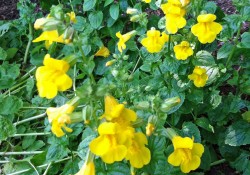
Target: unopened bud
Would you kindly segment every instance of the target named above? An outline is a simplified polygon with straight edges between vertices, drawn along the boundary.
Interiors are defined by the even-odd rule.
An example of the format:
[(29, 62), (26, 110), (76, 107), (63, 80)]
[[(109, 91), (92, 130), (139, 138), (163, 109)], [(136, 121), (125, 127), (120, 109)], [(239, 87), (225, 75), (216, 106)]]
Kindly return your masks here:
[(128, 55), (124, 55), (123, 58), (123, 60), (128, 60), (129, 56)]
[(153, 133), (155, 129), (155, 125), (152, 123), (148, 123), (146, 127), (146, 134), (147, 136), (151, 136)]
[(131, 22), (139, 22), (140, 20), (140, 15), (133, 15), (130, 19)]
[(63, 37), (66, 43), (67, 42), (69, 42), (65, 44), (68, 44), (70, 41), (71, 43), (71, 41), (73, 37), (74, 32), (74, 28), (73, 27), (69, 27), (65, 30), (64, 35)]
[(164, 101), (161, 106), (160, 109), (162, 112), (168, 112), (174, 107), (178, 105), (181, 101), (182, 100), (178, 97), (171, 97), (173, 98), (169, 98)]
[(137, 9), (128, 7), (126, 11), (126, 13), (131, 15), (134, 14), (138, 13), (138, 10)]
[(107, 62), (106, 62), (105, 66), (108, 67), (114, 64), (116, 61), (114, 58), (113, 60), (111, 60)]
[(172, 138), (178, 135), (172, 128), (166, 128), (168, 129), (164, 129), (163, 132), (164, 136), (168, 137), (170, 140), (174, 139)]
[(34, 24), (34, 28), (37, 30), (38, 29), (42, 29), (44, 24), (46, 23), (46, 18), (40, 18), (36, 20)]
[(56, 30), (58, 27), (62, 22), (53, 18), (46, 18), (45, 23), (41, 26), (44, 31), (47, 31)]

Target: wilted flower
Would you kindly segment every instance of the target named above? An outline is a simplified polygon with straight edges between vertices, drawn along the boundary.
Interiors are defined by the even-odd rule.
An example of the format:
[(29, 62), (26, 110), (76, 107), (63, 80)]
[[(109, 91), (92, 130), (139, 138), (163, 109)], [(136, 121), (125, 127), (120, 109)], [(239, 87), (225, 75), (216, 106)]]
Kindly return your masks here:
[(186, 41), (182, 41), (179, 45), (175, 45), (174, 48), (175, 55), (176, 59), (181, 60), (186, 60), (189, 56), (193, 55), (193, 51), (191, 47), (190, 48), (190, 44)]
[(221, 33), (222, 27), (219, 23), (214, 22), (214, 21), (216, 18), (217, 17), (213, 14), (202, 14), (204, 15), (199, 15), (197, 18), (198, 24), (196, 24), (193, 26), (192, 26), (191, 30), (194, 35), (197, 36), (199, 41), (203, 44), (208, 43), (212, 43), (215, 39), (218, 33), (219, 35), (220, 31)]
[(98, 56), (107, 57), (110, 55), (110, 52), (108, 48), (104, 46), (102, 46), (95, 54), (94, 56)]
[(66, 134), (64, 132), (62, 129), (63, 129), (68, 132), (72, 132), (72, 129), (66, 126), (66, 124), (70, 124), (71, 122), (69, 115), (70, 114), (73, 112), (74, 108), (75, 107), (68, 104), (66, 104), (58, 108), (55, 108), (51, 107), (47, 108), (46, 112), (48, 116), (48, 119), (49, 121), (52, 125), (51, 129), (54, 134), (58, 137), (61, 137)]
[(204, 87), (206, 83), (206, 82), (208, 79), (208, 75), (206, 73), (206, 69), (202, 68), (198, 66), (196, 66), (195, 69), (194, 69), (192, 74), (188, 75), (188, 77), (189, 79), (194, 81), (194, 85), (197, 87)]
[(180, 166), (182, 172), (184, 173), (188, 173), (192, 170), (193, 170), (197, 169), (200, 165), (201, 159), (200, 159), (204, 151), (204, 147), (202, 144), (198, 143), (194, 143), (194, 140), (188, 137), (185, 137), (183, 138), (179, 136), (175, 136), (172, 138), (172, 142), (174, 147), (174, 151), (173, 153), (169, 155), (168, 160), (169, 163), (174, 166)]
[(127, 33), (123, 35), (119, 32), (116, 33), (116, 35), (119, 39), (118, 44), (118, 50), (121, 52), (126, 49), (126, 45), (124, 44), (137, 32), (134, 30), (132, 31)]
[(72, 80), (66, 73), (70, 67), (70, 66), (66, 61), (62, 60), (57, 60), (53, 58), (51, 58), (49, 54), (46, 54), (43, 62), (44, 66), (41, 66), (37, 68), (36, 74), (37, 86), (40, 98), (41, 97), (45, 97), (49, 99), (53, 98), (57, 95), (58, 91), (64, 91), (68, 89), (72, 86)]
[(141, 42), (144, 47), (149, 51), (147, 52), (153, 53), (160, 52), (163, 47), (168, 40), (169, 40), (169, 36), (165, 33), (163, 31), (161, 35), (160, 32), (161, 31), (155, 30), (154, 28), (148, 31), (147, 32), (147, 37), (143, 39), (142, 40)]

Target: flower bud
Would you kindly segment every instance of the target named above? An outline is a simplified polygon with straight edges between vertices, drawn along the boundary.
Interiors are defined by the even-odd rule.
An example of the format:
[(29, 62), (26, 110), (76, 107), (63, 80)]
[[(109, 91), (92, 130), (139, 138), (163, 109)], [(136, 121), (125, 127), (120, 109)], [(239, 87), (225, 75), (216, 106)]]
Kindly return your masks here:
[[(46, 20), (45, 20), (43, 25), (41, 26), (44, 31), (58, 30), (57, 29), (58, 27), (62, 22), (53, 18), (46, 18)], [(39, 23), (35, 24), (33, 25), (37, 25), (33, 27), (38, 27), (39, 25)], [(43, 21), (39, 21), (41, 22)], [(41, 24), (43, 23), (40, 23)]]
[(140, 20), (140, 15), (132, 15), (134, 16), (130, 17), (130, 21), (133, 22), (139, 22)]
[(74, 32), (74, 28), (72, 27), (68, 27), (64, 32), (63, 40), (64, 38), (65, 42), (69, 42), (65, 44), (67, 44), (71, 42), (73, 37)]
[(126, 11), (126, 13), (132, 15), (138, 13), (138, 10), (137, 9), (128, 7)]
[(174, 107), (178, 105), (181, 101), (182, 100), (178, 97), (171, 97), (173, 98), (169, 98), (164, 101), (161, 106), (160, 109), (162, 112), (168, 112)]
[(146, 134), (147, 136), (151, 136), (153, 133), (155, 129), (155, 125), (152, 123), (148, 123), (146, 127)]
[(148, 109), (150, 106), (149, 102), (145, 101), (140, 101), (142, 102), (139, 102), (134, 106), (138, 109)]
[(44, 24), (46, 23), (46, 18), (40, 18), (36, 20), (34, 24), (34, 28), (37, 30), (38, 29), (42, 29)]
[(107, 62), (106, 62), (105, 66), (108, 67), (114, 64), (116, 61), (114, 58), (113, 60), (111, 60)]

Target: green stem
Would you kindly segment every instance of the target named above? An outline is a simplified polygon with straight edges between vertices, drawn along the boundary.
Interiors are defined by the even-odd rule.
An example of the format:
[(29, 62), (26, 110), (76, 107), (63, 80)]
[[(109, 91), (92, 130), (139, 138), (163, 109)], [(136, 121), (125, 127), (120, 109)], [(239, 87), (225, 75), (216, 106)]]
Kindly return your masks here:
[(47, 167), (44, 173), (43, 174), (43, 175), (47, 175), (48, 171), (51, 166), (52, 162), (50, 162)]
[(226, 159), (222, 159), (217, 161), (216, 161), (210, 164), (210, 166), (213, 166), (226, 162)]
[(34, 120), (45, 117), (46, 115), (46, 113), (41, 113), (43, 114), (40, 114), (36, 116), (25, 119), (17, 122), (12, 125), (16, 126), (23, 123)]
[(29, 23), (29, 35), (30, 35), (28, 43), (26, 49), (23, 62), (25, 65), (27, 62), (28, 54), (31, 44), (33, 37), (33, 32), (32, 25), (33, 24)]
[(39, 175), (39, 173), (35, 166), (30, 162), (32, 161), (28, 161), (28, 162), (35, 171), (37, 174), (38, 175)]
[(25, 80), (20, 83), (15, 85), (3, 93), (3, 95), (6, 95), (12, 93), (10, 92), (16, 89), (20, 86), (26, 83), (28, 79)]
[(44, 152), (45, 151), (24, 151), (22, 152), (0, 152), (1, 157), (2, 156), (15, 155), (29, 155), (40, 154)]
[(131, 74), (132, 75), (135, 71), (141, 59), (141, 57), (140, 55), (133, 70)]
[(21, 107), (21, 109), (43, 109), (44, 110), (48, 108), (49, 107)]
[(237, 45), (239, 41), (238, 41), (241, 31), (242, 23), (240, 23), (240, 25), (238, 29), (237, 34), (234, 40), (234, 46), (230, 53), (226, 63), (226, 67), (228, 67), (228, 65), (232, 58), (236, 48), (237, 48)]
[(48, 135), (52, 134), (50, 132), (47, 132), (43, 133), (26, 133), (20, 134), (16, 134), (10, 137), (15, 137), (28, 136), (37, 136)]
[(170, 54), (171, 41), (171, 34), (169, 34), (168, 49), (168, 54)]

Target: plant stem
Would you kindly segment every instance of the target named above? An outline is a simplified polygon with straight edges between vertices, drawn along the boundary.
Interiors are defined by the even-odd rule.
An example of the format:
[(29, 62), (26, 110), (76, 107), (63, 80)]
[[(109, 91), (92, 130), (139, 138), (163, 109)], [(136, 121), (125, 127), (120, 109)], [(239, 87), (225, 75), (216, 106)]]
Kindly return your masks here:
[(169, 34), (168, 49), (168, 53), (170, 53), (171, 41), (171, 34)]
[(13, 124), (15, 126), (23, 123), (37, 119), (42, 118), (47, 115), (45, 114), (47, 113), (43, 113), (41, 114), (40, 114), (36, 116), (22, 120), (17, 122)]
[(29, 39), (26, 49), (23, 62), (25, 65), (27, 62), (28, 53), (30, 48), (30, 47), (33, 37), (33, 32), (32, 25), (33, 24), (29, 23), (29, 36), (30, 34)]
[(140, 55), (133, 70), (131, 74), (133, 74), (135, 71), (141, 59), (141, 57)]
[[(13, 173), (7, 174), (5, 175), (15, 175), (22, 174), (23, 173), (31, 170), (31, 168), (30, 168), (28, 169), (27, 169), (19, 171)], [(54, 162), (52, 163), (58, 163), (71, 159), (71, 157), (68, 157)], [(36, 167), (38, 168), (42, 168), (46, 167), (51, 163), (46, 163), (48, 164), (44, 164), (42, 165)]]
[(52, 163), (53, 162), (50, 162), (47, 167), (44, 173), (43, 174), (43, 175), (47, 175), (49, 169)]
[(35, 166), (30, 162), (32, 161), (28, 161), (29, 165), (30, 164), (37, 174), (38, 175), (39, 175), (39, 173)]
[(226, 159), (222, 159), (217, 161), (216, 161), (210, 164), (210, 166), (213, 166), (226, 162)]
[(21, 107), (21, 109), (43, 109), (44, 110), (48, 108), (49, 107)]
[(45, 132), (47, 133), (26, 133), (20, 134), (16, 134), (10, 137), (15, 137), (28, 136), (37, 136), (48, 135), (52, 134), (49, 132)]
[(237, 34), (234, 40), (234, 46), (230, 53), (226, 63), (226, 67), (228, 67), (228, 65), (232, 58), (236, 48), (237, 48), (238, 40), (240, 35), (242, 24), (241, 22), (240, 25), (238, 29)]
[(0, 152), (1, 157), (2, 156), (13, 155), (29, 155), (40, 154), (44, 152), (45, 151), (24, 151), (22, 152)]

